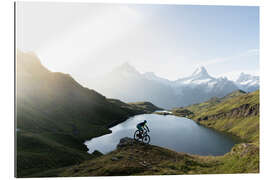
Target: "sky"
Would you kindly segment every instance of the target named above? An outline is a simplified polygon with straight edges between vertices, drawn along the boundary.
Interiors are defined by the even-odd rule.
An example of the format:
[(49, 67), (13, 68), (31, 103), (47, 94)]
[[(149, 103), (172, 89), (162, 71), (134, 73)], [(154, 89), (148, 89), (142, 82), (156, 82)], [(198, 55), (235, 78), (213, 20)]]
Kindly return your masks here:
[(212, 76), (226, 76), (230, 79), (234, 79), (242, 72), (259, 75), (259, 7), (232, 6), (164, 5), (107, 4), (43, 2), (17, 2), (16, 9), (16, 25), (17, 49), (35, 52), (43, 64), (51, 71), (67, 73), (83, 84), (95, 77), (109, 72), (114, 68), (126, 62), (132, 65), (140, 72), (152, 72), (161, 77), (173, 80), (190, 75), (199, 66), (204, 66)]

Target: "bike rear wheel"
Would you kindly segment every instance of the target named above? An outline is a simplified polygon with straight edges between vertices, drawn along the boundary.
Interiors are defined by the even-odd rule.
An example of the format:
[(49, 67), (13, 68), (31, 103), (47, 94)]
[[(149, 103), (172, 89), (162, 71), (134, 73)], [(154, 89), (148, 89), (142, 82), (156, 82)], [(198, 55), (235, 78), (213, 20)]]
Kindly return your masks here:
[(145, 135), (142, 140), (144, 143), (149, 144), (150, 142), (150, 136), (149, 135)]
[(134, 134), (134, 140), (138, 140), (137, 141), (141, 138), (139, 137), (140, 131), (139, 130), (136, 130)]

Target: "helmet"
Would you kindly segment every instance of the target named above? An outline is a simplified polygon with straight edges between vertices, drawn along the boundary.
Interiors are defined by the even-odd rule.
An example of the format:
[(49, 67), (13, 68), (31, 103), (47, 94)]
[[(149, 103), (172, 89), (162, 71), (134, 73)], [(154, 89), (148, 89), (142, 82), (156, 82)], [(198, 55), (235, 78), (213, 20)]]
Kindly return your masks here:
[(147, 123), (146, 119), (145, 121), (144, 119), (144, 123)]

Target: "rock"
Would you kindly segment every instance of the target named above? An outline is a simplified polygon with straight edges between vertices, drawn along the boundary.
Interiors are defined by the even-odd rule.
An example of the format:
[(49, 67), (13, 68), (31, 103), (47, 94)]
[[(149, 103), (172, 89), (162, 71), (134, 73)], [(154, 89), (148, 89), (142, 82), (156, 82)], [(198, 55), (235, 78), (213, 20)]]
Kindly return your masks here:
[(144, 167), (151, 167), (150, 163), (148, 163), (145, 161), (141, 162), (138, 163)]
[(91, 154), (97, 157), (104, 155), (103, 154), (97, 150), (96, 150)]
[(120, 159), (116, 157), (112, 157), (111, 160), (114, 161), (118, 161)]
[(210, 116), (202, 117), (198, 118), (197, 121), (208, 120), (215, 120), (225, 118), (238, 117), (242, 117), (255, 116), (259, 114), (259, 104), (253, 105), (248, 104), (244, 104), (239, 107), (233, 109), (228, 112), (224, 112), (216, 114)]
[(235, 145), (232, 149), (230, 153), (233, 154), (237, 154), (241, 156), (239, 157), (247, 156), (248, 154), (248, 157), (250, 153), (255, 153), (253, 152), (259, 151), (258, 147), (255, 146), (255, 145), (248, 143), (240, 143), (242, 144)]
[(148, 166), (142, 162), (139, 162), (139, 164), (145, 167)]
[(120, 140), (120, 141), (118, 145), (117, 144), (117, 148), (119, 148), (124, 147), (129, 145), (133, 145), (134, 141), (132, 138), (125, 137), (121, 139)]
[(202, 119), (204, 120), (208, 120), (208, 116), (206, 116)]

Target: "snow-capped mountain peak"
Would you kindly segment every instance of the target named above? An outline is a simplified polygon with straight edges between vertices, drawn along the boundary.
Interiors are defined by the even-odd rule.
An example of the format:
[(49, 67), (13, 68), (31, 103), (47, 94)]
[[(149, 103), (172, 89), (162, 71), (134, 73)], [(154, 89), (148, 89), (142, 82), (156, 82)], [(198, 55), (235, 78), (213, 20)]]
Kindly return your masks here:
[(242, 72), (236, 81), (237, 82), (241, 83), (242, 82), (253, 80), (254, 81), (259, 81), (259, 76), (255, 76), (248, 74), (246, 74)]
[(117, 69), (123, 71), (137, 73), (139, 72), (131, 65), (127, 62), (123, 63), (125, 64), (120, 65)]
[(239, 76), (237, 80), (235, 82), (238, 87), (243, 90), (247, 92), (250, 92), (255, 90), (259, 88), (259, 76), (249, 75), (251, 74), (246, 74), (242, 72)]
[(192, 74), (192, 76), (196, 76), (200, 74), (208, 74), (206, 69), (204, 68), (206, 67), (200, 66), (199, 68), (198, 66)]
[(116, 68), (110, 73), (101, 78), (96, 80), (97, 84), (91, 83), (91, 87), (97, 90), (108, 97), (120, 99), (126, 102), (149, 101), (162, 107), (168, 108), (184, 106), (205, 101), (213, 97), (222, 97), (236, 90), (240, 89), (247, 92), (251, 92), (259, 88), (259, 77), (241, 73), (237, 81), (232, 81), (225, 77), (216, 78), (209, 75), (205, 67), (199, 67), (190, 75), (174, 81), (171, 81), (165, 78), (160, 77), (153, 72), (141, 73), (128, 63), (124, 63)]
[(215, 79), (216, 78), (211, 77), (208, 73), (205, 67), (201, 66), (201, 67), (196, 68), (194, 72), (190, 76), (183, 78), (177, 80), (176, 83), (177, 86), (184, 84), (202, 84), (207, 83)]
[(158, 78), (155, 74), (154, 72), (147, 72), (143, 74), (147, 79), (151, 79), (154, 80)]
[(129, 76), (140, 76), (141, 74), (141, 73), (137, 71), (134, 67), (127, 62), (125, 62), (125, 63), (113, 69), (112, 73), (116, 75)]
[(170, 85), (172, 82), (167, 79), (163, 78), (162, 78), (158, 76), (153, 72), (147, 72), (142, 75), (146, 78), (146, 79), (151, 80), (162, 83), (168, 85)]
[(208, 78), (209, 75), (205, 67), (201, 66), (197, 68), (196, 69), (192, 74), (191, 76), (196, 77), (206, 77), (207, 76)]

